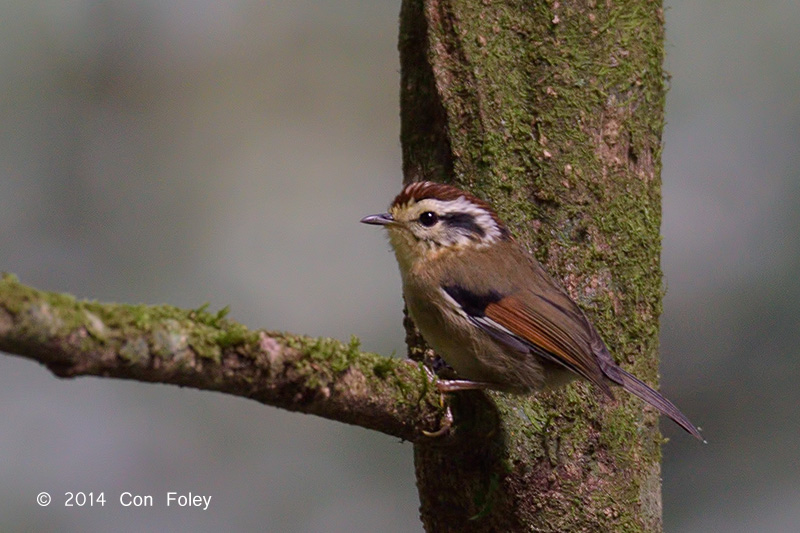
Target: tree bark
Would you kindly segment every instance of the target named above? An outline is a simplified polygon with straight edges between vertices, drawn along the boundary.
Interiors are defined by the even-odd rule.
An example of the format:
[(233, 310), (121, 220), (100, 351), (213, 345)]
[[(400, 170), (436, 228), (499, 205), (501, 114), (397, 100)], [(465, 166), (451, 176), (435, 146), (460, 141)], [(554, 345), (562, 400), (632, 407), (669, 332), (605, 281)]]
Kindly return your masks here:
[[(578, 1), (404, 0), (401, 12), (401, 131), (405, 182), (423, 179), (453, 183), (490, 200), (513, 230), (587, 312), (622, 366), (653, 385), (657, 380), (658, 321), (663, 293), (660, 266), (660, 160), (665, 88), (663, 71), (663, 13), (660, 1)], [(655, 413), (621, 390), (612, 403), (586, 383), (575, 383), (561, 390), (528, 398), (481, 392), (455, 395), (456, 428), (470, 423), (471, 413), (490, 411), (498, 426), (466, 445), (436, 446), (424, 441), (414, 445), (422, 520), (427, 531), (661, 531), (660, 437)]]

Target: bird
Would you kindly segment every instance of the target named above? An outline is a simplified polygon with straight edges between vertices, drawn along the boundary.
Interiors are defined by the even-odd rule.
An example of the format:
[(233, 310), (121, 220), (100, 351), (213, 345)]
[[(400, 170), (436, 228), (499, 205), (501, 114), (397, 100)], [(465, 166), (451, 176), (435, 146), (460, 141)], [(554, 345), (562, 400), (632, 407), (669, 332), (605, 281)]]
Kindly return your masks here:
[(645, 383), (617, 365), (602, 338), (583, 311), (560, 284), (555, 281), (538, 261), (515, 240), (508, 228), (488, 203), (473, 195), (452, 185), (427, 181), (418, 181), (407, 184), (390, 205), (388, 212), (363, 217), (361, 223), (385, 227), (398, 263), (407, 311), (428, 345), (457, 373), (457, 379), (437, 380), (437, 389), (443, 393), (474, 389), (487, 389), (516, 394), (527, 394), (558, 387), (580, 377), (588, 381), (613, 400), (612, 386), (621, 387), (649, 404), (699, 440), (705, 442), (699, 430), (674, 404)]

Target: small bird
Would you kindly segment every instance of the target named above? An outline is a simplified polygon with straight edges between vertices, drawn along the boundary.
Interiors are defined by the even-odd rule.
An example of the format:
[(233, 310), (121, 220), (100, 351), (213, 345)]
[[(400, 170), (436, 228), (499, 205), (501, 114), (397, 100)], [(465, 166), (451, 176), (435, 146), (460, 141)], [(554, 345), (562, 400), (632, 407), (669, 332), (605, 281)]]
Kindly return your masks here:
[(604, 342), (584, 313), (561, 286), (551, 278), (540, 264), (513, 239), (508, 229), (486, 202), (453, 186), (430, 182), (412, 182), (395, 198), (387, 213), (365, 216), (360, 222), (386, 228), (399, 265), (407, 310), (425, 340), (456, 372), (460, 379), (438, 381), (439, 391), (446, 392), (471, 389), (490, 389), (519, 394), (525, 394), (562, 385), (580, 376), (595, 385), (607, 396), (613, 398), (610, 385), (620, 386), (650, 404), (698, 439), (703, 440), (699, 430), (670, 401), (616, 364)]

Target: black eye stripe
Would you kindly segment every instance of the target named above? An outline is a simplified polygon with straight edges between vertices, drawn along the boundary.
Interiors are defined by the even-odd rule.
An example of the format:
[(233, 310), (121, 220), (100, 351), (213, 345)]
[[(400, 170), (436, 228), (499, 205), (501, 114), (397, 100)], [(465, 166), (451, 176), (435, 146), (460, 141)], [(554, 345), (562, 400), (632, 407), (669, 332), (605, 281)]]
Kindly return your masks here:
[(445, 224), (453, 228), (457, 228), (475, 234), (482, 239), (485, 235), (485, 231), (476, 221), (475, 217), (468, 213), (451, 213), (441, 217)]

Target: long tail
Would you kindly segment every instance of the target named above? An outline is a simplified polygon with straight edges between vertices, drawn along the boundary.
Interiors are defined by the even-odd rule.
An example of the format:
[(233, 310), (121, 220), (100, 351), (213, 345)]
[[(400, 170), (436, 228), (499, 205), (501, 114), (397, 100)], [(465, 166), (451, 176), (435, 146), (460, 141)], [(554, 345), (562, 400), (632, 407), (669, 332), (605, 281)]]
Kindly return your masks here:
[(699, 431), (681, 411), (671, 402), (640, 380), (619, 367), (615, 377), (620, 377), (619, 382), (615, 379), (622, 387), (651, 405), (667, 416), (693, 436), (705, 443), (707, 442), (702, 436)]

